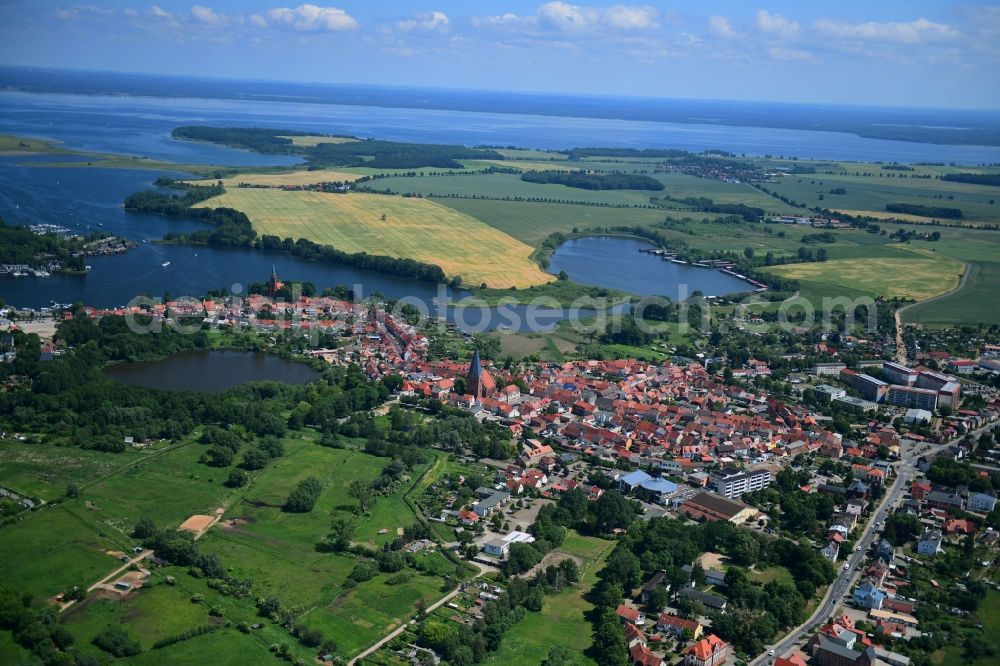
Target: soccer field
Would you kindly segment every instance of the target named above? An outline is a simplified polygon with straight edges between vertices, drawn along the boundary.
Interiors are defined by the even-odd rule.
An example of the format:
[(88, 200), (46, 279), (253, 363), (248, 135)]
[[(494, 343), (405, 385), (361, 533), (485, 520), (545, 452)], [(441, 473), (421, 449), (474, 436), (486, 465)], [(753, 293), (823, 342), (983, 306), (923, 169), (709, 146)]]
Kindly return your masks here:
[(439, 265), (449, 277), (461, 276), (466, 284), (477, 285), (484, 283), (494, 288), (525, 287), (550, 281), (552, 277), (541, 270), (530, 258), (532, 247), (468, 215), (426, 199), (358, 193), (343, 194), (251, 188), (231, 188), (224, 194), (201, 203), (200, 207), (229, 207), (246, 213), (258, 233), (309, 240), (333, 246), (343, 251), (408, 258)]

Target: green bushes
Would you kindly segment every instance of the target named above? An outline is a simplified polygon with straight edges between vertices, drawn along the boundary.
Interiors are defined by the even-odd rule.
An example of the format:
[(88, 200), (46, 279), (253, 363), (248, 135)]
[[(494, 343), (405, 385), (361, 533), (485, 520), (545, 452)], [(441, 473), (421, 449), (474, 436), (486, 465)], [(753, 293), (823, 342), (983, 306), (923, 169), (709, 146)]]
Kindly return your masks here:
[(95, 646), (119, 658), (138, 655), (142, 650), (140, 645), (124, 628), (109, 626), (103, 630), (94, 638), (93, 643)]
[(161, 649), (168, 646), (199, 636), (213, 632), (223, 628), (223, 625), (205, 625), (188, 630), (180, 634), (162, 639), (153, 644), (152, 649)]
[(299, 483), (289, 496), (285, 503), (283, 510), (290, 513), (307, 513), (311, 511), (322, 490), (319, 480), (314, 477), (308, 477)]

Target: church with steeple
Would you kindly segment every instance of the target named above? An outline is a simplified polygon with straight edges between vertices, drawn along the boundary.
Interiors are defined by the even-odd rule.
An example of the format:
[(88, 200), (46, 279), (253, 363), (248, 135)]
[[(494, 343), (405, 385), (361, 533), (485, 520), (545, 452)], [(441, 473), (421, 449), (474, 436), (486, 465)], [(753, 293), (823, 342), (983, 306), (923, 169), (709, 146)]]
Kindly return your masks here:
[(478, 349), (476, 349), (473, 355), (466, 380), (467, 393), (471, 395), (478, 401), (485, 397), (492, 397), (496, 390), (496, 383), (490, 374), (482, 365)]
[(279, 291), (284, 287), (284, 283), (279, 280), (277, 275), (275, 266), (272, 264), (272, 273), (266, 285), (268, 298), (274, 298)]

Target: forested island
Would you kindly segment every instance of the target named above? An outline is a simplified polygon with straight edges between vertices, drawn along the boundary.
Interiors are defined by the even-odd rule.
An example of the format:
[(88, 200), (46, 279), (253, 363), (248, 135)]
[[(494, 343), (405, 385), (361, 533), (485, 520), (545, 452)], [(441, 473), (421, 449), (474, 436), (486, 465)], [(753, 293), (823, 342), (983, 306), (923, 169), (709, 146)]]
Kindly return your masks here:
[(311, 167), (337, 167), (360, 166), (389, 169), (431, 167), (458, 169), (464, 168), (458, 160), (482, 159), (503, 160), (504, 156), (492, 149), (479, 149), (456, 145), (411, 143), (371, 139), (359, 140), (342, 137), (331, 137), (331, 143), (318, 142), (314, 145), (296, 144), (289, 136), (315, 136), (305, 132), (280, 129), (211, 127), (203, 126), (183, 126), (174, 129), (171, 134), (173, 138), (211, 142), (232, 147), (268, 153), (301, 155)]

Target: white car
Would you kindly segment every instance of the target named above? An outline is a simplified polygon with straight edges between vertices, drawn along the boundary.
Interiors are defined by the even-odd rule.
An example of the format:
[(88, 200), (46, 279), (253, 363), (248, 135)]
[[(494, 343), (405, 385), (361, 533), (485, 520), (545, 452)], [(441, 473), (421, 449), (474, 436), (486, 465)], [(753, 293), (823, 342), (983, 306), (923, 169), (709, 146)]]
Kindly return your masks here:
[(769, 656), (775, 656), (776, 653), (774, 649), (770, 649), (768, 653)]
[(850, 564), (846, 562), (843, 568), (844, 571), (848, 571), (850, 568)]

